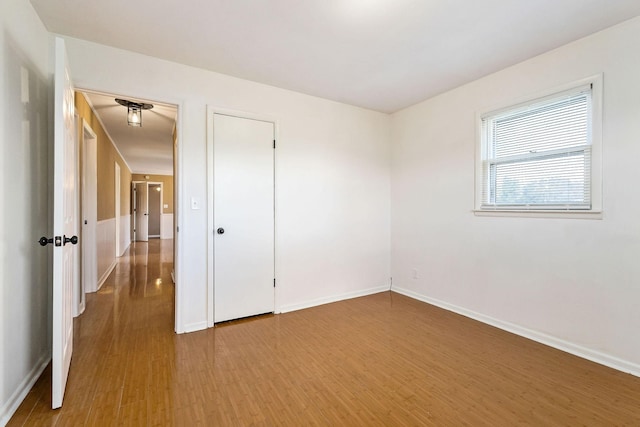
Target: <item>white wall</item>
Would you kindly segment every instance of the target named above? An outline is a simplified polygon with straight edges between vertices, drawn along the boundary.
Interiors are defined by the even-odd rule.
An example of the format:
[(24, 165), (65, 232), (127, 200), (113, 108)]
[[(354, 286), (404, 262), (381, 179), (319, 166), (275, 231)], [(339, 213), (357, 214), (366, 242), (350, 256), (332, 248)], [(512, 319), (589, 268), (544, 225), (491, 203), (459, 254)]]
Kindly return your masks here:
[[(116, 248), (116, 222), (115, 218), (111, 218), (104, 220), (98, 221), (96, 227), (96, 243), (97, 271), (98, 281), (96, 289), (87, 289), (87, 292), (94, 292), (101, 288), (116, 264), (116, 258), (115, 254)], [(122, 230), (122, 221), (121, 228)]]
[(131, 215), (129, 214), (127, 215), (121, 215), (119, 223), (120, 223), (120, 229), (119, 234), (120, 242), (119, 241), (120, 254), (117, 256), (122, 256), (127, 249), (130, 245), (131, 241)]
[(27, 0), (3, 0), (0, 4), (0, 138), (2, 142), (2, 153), (0, 157), (0, 254), (0, 426), (5, 424), (29, 390), (50, 358), (49, 330), (50, 302), (48, 270), (50, 249), (40, 247), (37, 243), (38, 238), (49, 235), (47, 178), (49, 165), (48, 146), (48, 99), (50, 87), (49, 36)]
[[(640, 324), (640, 222), (637, 217), (640, 206), (640, 169), (636, 166), (640, 155), (640, 92), (640, 17), (466, 85), (394, 114), (392, 121), (392, 271), (394, 288), (467, 314), (640, 375), (640, 340), (637, 335)], [(474, 217), (474, 176), (475, 112), (519, 97), (537, 93), (600, 72), (604, 73), (604, 143), (603, 177), (604, 216), (602, 220)], [(413, 269), (417, 269), (419, 278), (413, 279)]]
[[(192, 330), (207, 326), (207, 217), (206, 110), (207, 106), (271, 116), (278, 121), (279, 138), (276, 159), (276, 244), (277, 306), (290, 309), (385, 287), (389, 278), (389, 136), (390, 116), (141, 55), (75, 39), (66, 39), (71, 69), (76, 87), (141, 98), (179, 104), (181, 119), (178, 138), (182, 175), (179, 180), (179, 228), (184, 242), (181, 268), (177, 271), (178, 331)], [(202, 210), (190, 210), (190, 198), (199, 199)], [(122, 64), (137, 72), (122, 73)]]
[(173, 232), (174, 228), (173, 225), (174, 221), (174, 217), (173, 213), (162, 213), (160, 217), (161, 222), (160, 223), (160, 239), (174, 239)]

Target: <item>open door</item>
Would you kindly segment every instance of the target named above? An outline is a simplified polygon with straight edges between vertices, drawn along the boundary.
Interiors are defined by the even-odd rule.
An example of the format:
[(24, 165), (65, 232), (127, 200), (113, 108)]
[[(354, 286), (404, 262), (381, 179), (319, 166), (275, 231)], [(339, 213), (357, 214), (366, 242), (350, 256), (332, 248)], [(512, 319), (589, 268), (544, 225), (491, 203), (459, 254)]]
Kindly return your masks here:
[(148, 241), (148, 185), (145, 181), (140, 183), (136, 183), (134, 188), (135, 194), (135, 228), (134, 233), (136, 241)]
[(78, 267), (73, 263), (78, 239), (73, 235), (76, 228), (75, 194), (77, 190), (75, 184), (75, 155), (76, 151), (74, 121), (74, 93), (67, 63), (65, 44), (61, 38), (56, 38), (55, 46), (54, 107), (54, 153), (53, 198), (53, 268), (52, 371), (52, 405), (53, 409), (61, 407), (69, 371), (73, 347), (73, 309), (74, 269)]

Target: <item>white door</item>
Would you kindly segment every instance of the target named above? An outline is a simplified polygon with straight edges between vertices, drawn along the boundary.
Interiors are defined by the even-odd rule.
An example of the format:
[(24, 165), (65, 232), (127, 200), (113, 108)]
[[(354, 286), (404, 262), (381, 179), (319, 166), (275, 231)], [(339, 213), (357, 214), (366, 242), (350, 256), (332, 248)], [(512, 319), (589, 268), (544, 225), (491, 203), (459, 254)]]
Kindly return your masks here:
[(135, 183), (135, 241), (148, 241), (148, 185), (145, 181), (144, 183)]
[(85, 125), (83, 127), (83, 152), (84, 158), (83, 165), (82, 206), (83, 223), (82, 224), (82, 278), (83, 284), (81, 288), (80, 303), (84, 308), (85, 292), (96, 292), (98, 279), (97, 274), (97, 260), (96, 247), (97, 237), (96, 233), (97, 221), (97, 141), (95, 133)]
[(52, 362), (52, 408), (60, 408), (62, 403), (71, 360), (73, 345), (73, 292), (74, 264), (75, 244), (71, 244), (73, 233), (76, 228), (75, 207), (75, 168), (74, 93), (67, 63), (64, 41), (56, 37), (55, 49), (54, 132), (54, 168), (53, 187), (54, 197), (53, 214), (54, 240), (53, 257)]
[(215, 323), (274, 311), (274, 124), (270, 122), (214, 114), (214, 239)]

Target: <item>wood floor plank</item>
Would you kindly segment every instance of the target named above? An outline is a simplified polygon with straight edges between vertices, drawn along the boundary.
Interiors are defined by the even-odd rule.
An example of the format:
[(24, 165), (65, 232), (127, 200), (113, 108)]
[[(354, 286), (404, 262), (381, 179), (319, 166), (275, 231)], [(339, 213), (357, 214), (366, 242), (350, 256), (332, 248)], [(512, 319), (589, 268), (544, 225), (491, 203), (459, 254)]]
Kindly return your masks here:
[(173, 241), (153, 240), (132, 245), (98, 293), (88, 295), (86, 312), (74, 321), (74, 353), (63, 409), (50, 410), (50, 367), (40, 378), (8, 425), (91, 425), (176, 426), (213, 425), (318, 426), (337, 425), (360, 426), (500, 426), (504, 425), (563, 426), (640, 426), (640, 379), (605, 367), (392, 292), (383, 293), (275, 316), (263, 316), (224, 324), (209, 330), (182, 335), (173, 334), (174, 288), (170, 278)]

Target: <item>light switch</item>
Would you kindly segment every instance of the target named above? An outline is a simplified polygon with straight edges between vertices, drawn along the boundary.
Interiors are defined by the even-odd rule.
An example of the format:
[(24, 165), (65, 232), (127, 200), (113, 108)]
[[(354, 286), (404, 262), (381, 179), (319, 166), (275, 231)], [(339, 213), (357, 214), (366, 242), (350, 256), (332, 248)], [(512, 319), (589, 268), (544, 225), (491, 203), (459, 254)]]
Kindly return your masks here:
[(163, 207), (164, 209), (168, 209), (168, 204), (164, 204)]
[(200, 209), (199, 205), (199, 201), (197, 198), (193, 197), (191, 199), (191, 209), (194, 210), (198, 210)]

